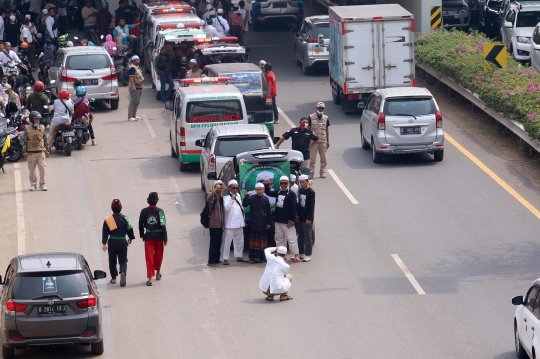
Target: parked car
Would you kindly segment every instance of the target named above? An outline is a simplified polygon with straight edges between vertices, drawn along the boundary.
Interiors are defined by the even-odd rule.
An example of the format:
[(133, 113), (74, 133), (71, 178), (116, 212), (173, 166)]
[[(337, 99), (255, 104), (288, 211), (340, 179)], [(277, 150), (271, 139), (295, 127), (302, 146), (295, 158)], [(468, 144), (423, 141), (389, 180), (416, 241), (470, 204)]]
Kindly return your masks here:
[(442, 161), (444, 153), (444, 132), (442, 128), (443, 122), (442, 116), (433, 96), (426, 88), (389, 88), (376, 90), (369, 99), (360, 121), (361, 147), (366, 150), (371, 149), (373, 162), (378, 163), (382, 162), (384, 154), (433, 153), (435, 161)]
[(539, 335), (535, 335), (535, 329), (540, 328), (540, 297), (538, 294), (540, 290), (540, 278), (533, 282), (525, 297), (519, 296), (512, 298), (512, 304), (516, 305), (513, 327), (514, 325), (515, 352), (518, 358), (535, 358), (535, 348), (537, 351), (540, 347)]
[(118, 81), (115, 66), (107, 50), (102, 47), (96, 46), (75, 46), (77, 47), (61, 48), (59, 49), (52, 65), (49, 70), (49, 80), (55, 80), (54, 84), (51, 88), (52, 94), (57, 97), (61, 90), (68, 90), (73, 96), (75, 93), (73, 86), (73, 82), (77, 79), (81, 80), (83, 85), (87, 90), (87, 96), (110, 103), (111, 109), (118, 110), (119, 102)]
[(533, 31), (530, 43), (530, 60), (531, 66), (533, 66), (536, 70), (540, 72), (540, 24), (538, 24)]
[(4, 359), (14, 358), (14, 348), (31, 345), (90, 344), (92, 354), (102, 354), (104, 350), (103, 341), (101, 303), (98, 288), (95, 280), (106, 278), (106, 273), (100, 270), (92, 272), (85, 258), (81, 254), (56, 252), (54, 253), (41, 253), (19, 256), (12, 259), (6, 270), (4, 280), (0, 276), (0, 323), (2, 338), (2, 354)]
[(498, 24), (497, 26), (498, 30), (503, 27), (504, 19), (504, 18), (509, 7), (511, 3), (530, 2), (530, 0), (502, 0), (501, 9), (500, 7), (499, 13), (499, 17)]
[(479, 9), (479, 21), (481, 28), (485, 31), (493, 31), (498, 30), (499, 22), (499, 12), (503, 3), (503, 0), (480, 0), (478, 5)]
[[(307, 76), (314, 67), (324, 67), (328, 66), (329, 58), (329, 52), (328, 48), (330, 35), (329, 19), (329, 15), (323, 15), (321, 16), (314, 16), (305, 18), (298, 32), (292, 32), (295, 36), (295, 43), (294, 47), (295, 51), (295, 60), (297, 66), (302, 66), (303, 72)], [(319, 45), (318, 40), (319, 35), (323, 35), (324, 39), (324, 46)]]
[(214, 181), (208, 179), (208, 174), (214, 172), (213, 177), (220, 173), (225, 163), (237, 154), (249, 151), (274, 148), (274, 143), (266, 126), (261, 124), (257, 125), (253, 124), (239, 124), (237, 125), (216, 126), (210, 129), (205, 140), (196, 140), (196, 146), (202, 147), (200, 159), (201, 179), (201, 187), (204, 192), (210, 191), (213, 187)]
[(444, 26), (457, 28), (461, 30), (465, 30), (469, 28), (471, 24), (471, 12), (470, 5), (468, 0), (442, 0), (442, 10), (443, 24)]
[(261, 23), (282, 20), (280, 21), (287, 20), (293, 22), (298, 26), (302, 22), (304, 14), (303, 0), (292, 1), (272, 0), (256, 0), (251, 2), (252, 10), (251, 15), (253, 30), (258, 31)]
[(532, 3), (523, 2), (525, 3), (511, 3), (507, 10), (502, 27), (500, 30), (502, 40), (506, 45), (513, 59), (520, 61), (528, 61), (530, 58), (530, 42), (532, 34), (536, 26), (540, 21), (540, 3), (536, 2)]

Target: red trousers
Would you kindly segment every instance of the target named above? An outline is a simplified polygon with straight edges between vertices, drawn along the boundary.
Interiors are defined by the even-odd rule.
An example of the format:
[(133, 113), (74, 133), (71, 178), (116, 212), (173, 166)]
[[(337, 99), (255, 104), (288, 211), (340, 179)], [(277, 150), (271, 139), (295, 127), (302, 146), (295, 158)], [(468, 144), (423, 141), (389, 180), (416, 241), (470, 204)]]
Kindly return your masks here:
[(163, 258), (164, 248), (164, 241), (155, 239), (151, 239), (144, 242), (145, 248), (145, 254), (147, 270), (147, 278), (155, 277), (155, 271), (160, 272)]

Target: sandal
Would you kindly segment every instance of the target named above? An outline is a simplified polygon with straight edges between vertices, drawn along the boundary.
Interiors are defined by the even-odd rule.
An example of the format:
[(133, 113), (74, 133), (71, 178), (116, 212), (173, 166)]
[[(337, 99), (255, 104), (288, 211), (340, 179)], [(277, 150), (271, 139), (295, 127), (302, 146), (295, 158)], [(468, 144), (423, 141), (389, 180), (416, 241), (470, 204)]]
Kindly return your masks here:
[(284, 301), (291, 300), (294, 298), (292, 297), (287, 295), (283, 300), (280, 296), (280, 301)]
[(116, 279), (111, 279), (109, 283), (112, 284), (116, 284)]
[(162, 279), (162, 272), (161, 274), (160, 272), (158, 277), (156, 277), (156, 281), (157, 279), (158, 281)]
[(216, 263), (211, 264), (209, 263), (208, 262), (207, 266), (214, 267), (218, 266), (217, 265)]
[(266, 297), (265, 300), (270, 301), (274, 301), (274, 298)]
[(146, 284), (146, 286), (152, 286), (152, 282), (151, 281), (147, 281)]
[(223, 263), (223, 265), (229, 265), (229, 264), (228, 260), (224, 260)]

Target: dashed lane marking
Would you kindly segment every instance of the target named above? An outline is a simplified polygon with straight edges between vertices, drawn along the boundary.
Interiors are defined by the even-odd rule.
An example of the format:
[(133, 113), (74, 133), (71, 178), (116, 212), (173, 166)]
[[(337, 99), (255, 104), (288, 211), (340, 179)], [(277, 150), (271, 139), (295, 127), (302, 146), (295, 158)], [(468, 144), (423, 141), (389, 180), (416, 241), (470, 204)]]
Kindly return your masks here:
[(147, 117), (145, 114), (140, 114), (140, 116), (144, 122), (147, 128), (150, 133), (151, 137), (154, 138), (156, 137), (155, 133), (151, 126)]
[(292, 121), (290, 119), (284, 112), (281, 108), (278, 108), (278, 111), (279, 113), (285, 120), (290, 126), (292, 128), (296, 127)]
[(399, 267), (405, 275), (415, 289), (419, 295), (423, 295), (427, 294), (425, 292), (406, 266), (400, 258), (398, 254), (391, 254), (391, 255)]
[(16, 163), (12, 166), (14, 167), (15, 189), (16, 205), (17, 223), (18, 255), (22, 255), (26, 254), (26, 236), (24, 218), (24, 210), (22, 188), (22, 181), (20, 167), (20, 163)]
[(358, 205), (359, 203), (338, 177), (332, 169), (328, 169), (327, 171), (332, 177), (336, 183), (348, 198), (352, 203), (353, 204)]

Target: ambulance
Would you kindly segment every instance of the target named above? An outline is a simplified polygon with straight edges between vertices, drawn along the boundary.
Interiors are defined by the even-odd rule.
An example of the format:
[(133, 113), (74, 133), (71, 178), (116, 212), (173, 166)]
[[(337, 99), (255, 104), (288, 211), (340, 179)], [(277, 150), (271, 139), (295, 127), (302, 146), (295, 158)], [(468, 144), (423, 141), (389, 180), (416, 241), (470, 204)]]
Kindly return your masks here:
[(179, 159), (179, 169), (183, 172), (188, 171), (190, 163), (200, 164), (201, 149), (196, 145), (196, 141), (205, 139), (210, 128), (217, 126), (241, 124), (248, 124), (248, 117), (242, 93), (233, 85), (229, 84), (230, 78), (222, 77), (205, 77), (207, 78), (186, 79), (180, 80), (181, 86), (175, 91), (174, 100), (166, 103), (166, 108), (172, 111), (170, 129), (171, 157)]

